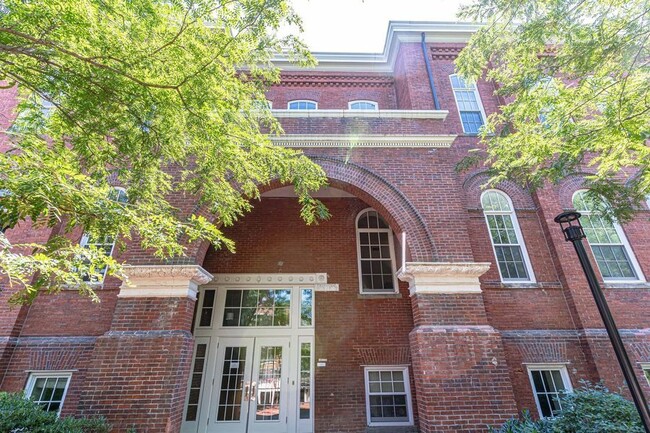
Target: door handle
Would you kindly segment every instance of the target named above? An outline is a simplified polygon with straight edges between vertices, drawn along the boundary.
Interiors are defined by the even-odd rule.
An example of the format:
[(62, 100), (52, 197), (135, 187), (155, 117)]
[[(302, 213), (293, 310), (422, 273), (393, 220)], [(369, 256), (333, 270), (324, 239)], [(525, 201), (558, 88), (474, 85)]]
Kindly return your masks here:
[(247, 401), (250, 399), (250, 386), (249, 382), (246, 382), (244, 386), (244, 400)]
[(257, 382), (252, 382), (251, 387), (251, 394), (250, 399), (251, 401), (255, 401), (257, 396), (256, 391)]

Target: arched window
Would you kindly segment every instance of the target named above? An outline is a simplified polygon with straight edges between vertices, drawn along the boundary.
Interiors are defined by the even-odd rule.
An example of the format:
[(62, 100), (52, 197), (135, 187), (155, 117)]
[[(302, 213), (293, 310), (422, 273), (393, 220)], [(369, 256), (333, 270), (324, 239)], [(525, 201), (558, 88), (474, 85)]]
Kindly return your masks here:
[(294, 101), (290, 101), (288, 104), (288, 109), (291, 110), (315, 110), (319, 107), (317, 107), (317, 103), (315, 101), (307, 100), (296, 100)]
[(638, 263), (633, 255), (626, 237), (621, 227), (618, 223), (608, 220), (594, 213), (597, 204), (589, 197), (586, 190), (579, 190), (573, 194), (573, 207), (582, 214), (581, 223), (597, 264), (604, 281), (631, 280), (644, 280)]
[(359, 100), (357, 101), (350, 101), (349, 104), (349, 109), (352, 110), (367, 110), (374, 111), (378, 110), (378, 106), (377, 102), (364, 100)]
[(397, 291), (397, 283), (395, 273), (395, 260), (392, 229), (374, 209), (366, 209), (359, 214), (356, 221), (359, 268), (359, 274), (361, 293), (393, 293)]
[(468, 134), (478, 134), (480, 127), (484, 125), (485, 121), (485, 115), (478, 91), (474, 83), (465, 81), (460, 75), (452, 74), (450, 77), (452, 88), (461, 120), (464, 132)]
[(503, 192), (496, 190), (488, 190), (482, 194), (481, 201), (494, 252), (497, 262), (502, 281), (507, 282), (535, 282), (533, 271), (510, 198)]
[[(80, 245), (87, 248), (94, 248), (103, 251), (106, 256), (112, 256), (116, 240), (115, 234), (102, 234), (98, 236), (92, 236), (88, 233), (84, 233), (80, 241)], [(128, 201), (128, 197), (125, 189), (120, 187), (115, 187), (109, 194), (110, 199), (119, 203), (126, 204)], [(101, 279), (91, 282), (96, 283), (102, 283), (108, 269), (106, 267), (98, 273), (101, 274)], [(88, 276), (84, 276), (84, 280), (89, 281), (91, 280)]]

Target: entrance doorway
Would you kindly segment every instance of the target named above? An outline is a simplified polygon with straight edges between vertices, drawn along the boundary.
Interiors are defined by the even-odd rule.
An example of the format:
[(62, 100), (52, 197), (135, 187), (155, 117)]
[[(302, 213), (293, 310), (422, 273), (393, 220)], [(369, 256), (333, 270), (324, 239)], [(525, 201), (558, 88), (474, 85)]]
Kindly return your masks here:
[(277, 287), (271, 284), (241, 286), (229, 284), (224, 286), (207, 287), (201, 291), (198, 302), (197, 316), (194, 330), (196, 343), (181, 433), (313, 433), (313, 287), (302, 285)]

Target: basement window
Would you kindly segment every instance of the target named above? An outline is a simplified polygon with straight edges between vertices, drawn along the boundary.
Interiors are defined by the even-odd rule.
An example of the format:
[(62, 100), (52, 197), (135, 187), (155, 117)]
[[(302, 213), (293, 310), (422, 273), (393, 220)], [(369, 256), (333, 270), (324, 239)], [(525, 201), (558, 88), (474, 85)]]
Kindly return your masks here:
[(65, 399), (72, 373), (68, 372), (52, 371), (54, 372), (42, 372), (30, 374), (25, 391), (25, 395), (33, 401), (41, 406), (45, 411), (54, 412), (59, 416)]
[(366, 391), (366, 401), (367, 421), (369, 426), (407, 426), (413, 424), (408, 368), (404, 366), (373, 366), (364, 368)]
[(533, 391), (540, 417), (546, 418), (556, 416), (562, 409), (560, 400), (560, 396), (564, 393), (571, 392), (572, 388), (566, 367), (563, 365), (549, 364), (551, 365), (529, 365), (528, 368), (529, 377)]

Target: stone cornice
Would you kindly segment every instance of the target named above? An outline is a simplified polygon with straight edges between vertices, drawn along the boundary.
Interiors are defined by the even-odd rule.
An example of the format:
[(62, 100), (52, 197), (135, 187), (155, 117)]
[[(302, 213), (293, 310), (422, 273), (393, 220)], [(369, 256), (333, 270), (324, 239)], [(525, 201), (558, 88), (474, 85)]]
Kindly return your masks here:
[(188, 297), (195, 300), (198, 290), (198, 286), (212, 281), (212, 275), (198, 265), (163, 265), (129, 266), (124, 266), (124, 271), (128, 278), (120, 287), (119, 297)]
[(391, 110), (387, 109), (381, 110), (354, 110), (328, 109), (306, 110), (273, 109), (272, 114), (277, 118), (378, 118), (383, 119), (387, 118), (408, 119), (428, 119), (445, 120), (449, 114), (449, 110)]
[(329, 148), (346, 147), (393, 148), (447, 148), (451, 146), (457, 135), (406, 135), (396, 136), (388, 135), (384, 136), (368, 135), (361, 135), (357, 136), (347, 135), (292, 135), (290, 134), (277, 137), (271, 137), (271, 140), (275, 145), (285, 147), (312, 147)]
[(490, 267), (490, 263), (460, 262), (407, 262), (398, 272), (398, 278), (403, 281), (408, 282), (411, 295), (427, 293), (432, 294), (448, 294), (481, 293), (479, 277), (485, 273)]
[(326, 273), (268, 273), (266, 274), (213, 274), (214, 278), (211, 285), (224, 286), (257, 286), (261, 285), (276, 286), (281, 286), (304, 285), (313, 286), (315, 291), (339, 291), (339, 284), (328, 283), (328, 277)]

